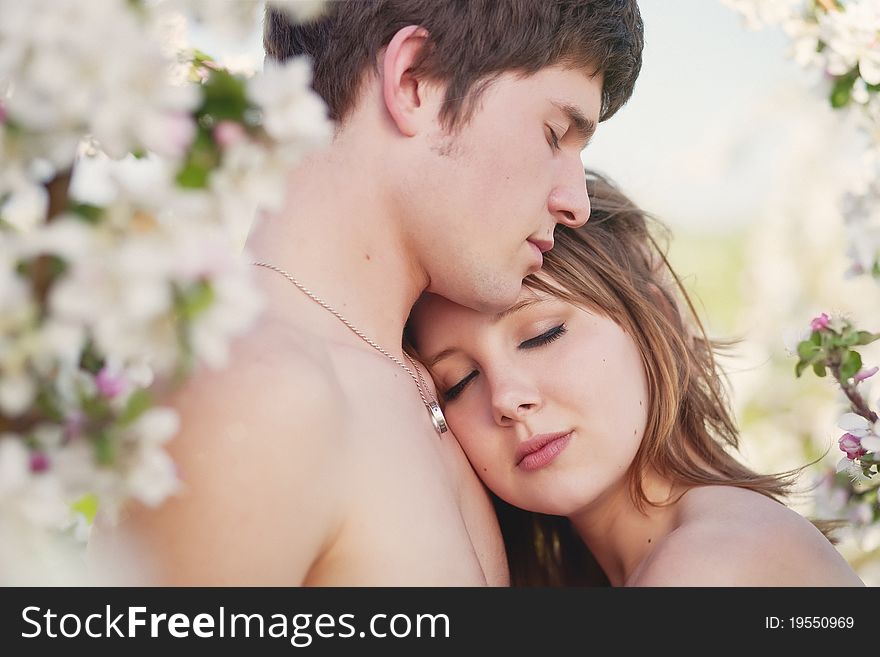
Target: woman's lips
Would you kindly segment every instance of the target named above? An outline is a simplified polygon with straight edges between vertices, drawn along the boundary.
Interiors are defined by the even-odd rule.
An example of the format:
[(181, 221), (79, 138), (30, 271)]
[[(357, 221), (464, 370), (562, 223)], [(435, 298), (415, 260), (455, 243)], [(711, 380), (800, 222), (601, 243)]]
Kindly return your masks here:
[(516, 467), (526, 471), (533, 471), (544, 467), (551, 463), (565, 448), (570, 440), (572, 431), (564, 433), (547, 434), (536, 436), (518, 446), (515, 454), (516, 462)]

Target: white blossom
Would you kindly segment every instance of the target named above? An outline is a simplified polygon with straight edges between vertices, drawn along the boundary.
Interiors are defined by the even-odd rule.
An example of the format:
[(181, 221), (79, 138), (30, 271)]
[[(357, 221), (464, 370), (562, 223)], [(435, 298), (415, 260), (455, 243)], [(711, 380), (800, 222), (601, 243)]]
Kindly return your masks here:
[[(157, 43), (147, 38), (145, 25), (125, 0), (34, 0), (24, 3), (2, 0), (3, 19), (0, 23), (0, 80), (6, 79), (11, 92), (5, 102), (9, 118), (26, 131), (65, 145), (75, 144), (84, 132), (91, 133), (108, 153), (118, 156), (139, 148), (153, 149), (169, 157), (178, 157), (194, 132), (188, 114), (201, 96), (194, 84), (172, 85), (162, 73), (174, 65)], [(68, 167), (75, 155), (75, 149), (65, 153), (51, 151), (51, 158), (59, 169)]]
[(805, 0), (721, 0), (723, 4), (741, 13), (750, 29), (757, 29), (782, 23), (802, 14), (805, 4)]
[(862, 416), (855, 413), (850, 412), (844, 414), (840, 419), (838, 423), (838, 427), (858, 438), (861, 445), (864, 449), (870, 452), (875, 452), (880, 451), (880, 435), (875, 423), (871, 422)]
[(285, 12), (291, 21), (296, 22), (304, 22), (315, 19), (320, 16), (327, 6), (328, 0), (270, 0), (269, 4), (276, 8)]
[(28, 451), (20, 437), (10, 433), (1, 433), (0, 438), (0, 501), (21, 489), (27, 482), (30, 472)]
[(45, 216), (48, 208), (48, 198), (45, 188), (20, 168), (0, 164), (0, 200), (0, 220), (21, 231), (31, 230), (39, 224)]
[(815, 65), (824, 65), (825, 57), (819, 51), (820, 28), (817, 22), (799, 19), (789, 19), (783, 22), (783, 30), (792, 40), (790, 52), (792, 57), (799, 66), (807, 67)]
[(12, 417), (23, 415), (30, 407), (36, 397), (37, 387), (32, 377), (25, 373), (4, 372), (0, 382), (0, 412)]
[(124, 500), (131, 497), (149, 506), (156, 506), (178, 491), (180, 486), (176, 468), (172, 460), (163, 447), (179, 431), (179, 418), (176, 412), (167, 408), (153, 408), (144, 413), (126, 432), (121, 459), (121, 473), (114, 489), (102, 498), (111, 512), (118, 509)]
[[(0, 582), (32, 582), (37, 575), (23, 568), (17, 580), (5, 566), (28, 555), (43, 560), (59, 542), (38, 540), (66, 532), (81, 542), (89, 531), (82, 515), (71, 511), (71, 505), (88, 493), (97, 496), (102, 513), (112, 517), (131, 498), (155, 507), (181, 488), (177, 470), (165, 446), (179, 430), (179, 418), (171, 408), (141, 407), (136, 393), (167, 381), (189, 357), (216, 368), (227, 363), (230, 340), (247, 330), (263, 306), (250, 280), (247, 255), (241, 253), (242, 231), (258, 209), (279, 210), (285, 202), (287, 170), (310, 149), (327, 142), (333, 133), (325, 106), (312, 89), (309, 64), (304, 58), (270, 68), (246, 84), (248, 99), (260, 106), (261, 125), (238, 129), (237, 139), (216, 140), (223, 159), (209, 174), (206, 189), (178, 188), (175, 178), (197, 128), (192, 115), (201, 100), (201, 88), (190, 80), (182, 57), (173, 51), (184, 43), (185, 24), (176, 12), (181, 8), (207, 24), (249, 29), (262, 3), (171, 0), (132, 3), (127, 0), (0, 0), (0, 413), (5, 419), (26, 415), (28, 435), (0, 434)], [(48, 218), (48, 183), (65, 169), (71, 169), (70, 211)], [(56, 263), (62, 264), (45, 292), (16, 269), (21, 265)], [(325, 3), (315, 0), (277, 1), (293, 20), (312, 19)], [(100, 206), (100, 218), (78, 216), (77, 202)], [(129, 425), (103, 415), (109, 413), (140, 412)], [(58, 574), (47, 569), (42, 578), (58, 582)], [(197, 304), (187, 305), (187, 298), (202, 291)], [(148, 151), (145, 158), (126, 156), (133, 151)]]
[(332, 135), (332, 122), (328, 119), (326, 106), (321, 99), (310, 87), (312, 74), (308, 59), (304, 57), (297, 57), (280, 64), (271, 61), (267, 62), (264, 71), (248, 81), (247, 88), (248, 97), (262, 108), (263, 125), (269, 135), (283, 146), (294, 144), (298, 145), (293, 154), (293, 161), (301, 155), (306, 147), (313, 147), (327, 142)]
[(877, 37), (880, 32), (880, 3), (872, 2), (851, 2), (844, 4), (842, 10), (819, 13), (820, 36), (828, 49), (827, 71), (835, 75), (842, 75), (858, 65), (860, 76), (869, 84), (880, 84), (880, 42)]

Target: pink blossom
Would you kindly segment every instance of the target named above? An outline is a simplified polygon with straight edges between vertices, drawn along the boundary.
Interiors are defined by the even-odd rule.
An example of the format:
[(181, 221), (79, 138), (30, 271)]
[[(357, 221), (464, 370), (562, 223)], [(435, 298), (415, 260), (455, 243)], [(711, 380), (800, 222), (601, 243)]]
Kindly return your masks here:
[(74, 411), (65, 418), (63, 433), (65, 442), (74, 440), (80, 436), (86, 425), (86, 415), (80, 411)]
[(39, 473), (48, 470), (50, 463), (47, 455), (43, 452), (35, 452), (31, 454), (30, 461), (30, 470), (34, 473)]
[(120, 394), (125, 388), (125, 381), (122, 376), (111, 374), (106, 366), (96, 375), (95, 382), (99, 393), (105, 397), (111, 399)]
[(240, 123), (228, 120), (225, 120), (218, 123), (213, 131), (213, 136), (216, 143), (222, 148), (228, 148), (246, 139), (247, 133)]
[(173, 157), (179, 157), (183, 155), (195, 139), (197, 132), (197, 127), (191, 116), (185, 113), (174, 113), (167, 119), (168, 152)]
[(844, 451), (849, 459), (853, 460), (867, 453), (865, 449), (861, 445), (860, 439), (852, 434), (846, 433), (839, 438), (839, 446), (842, 451)]
[(871, 377), (880, 371), (880, 367), (875, 366), (871, 368), (864, 368), (854, 375), (853, 380), (856, 384)]
[(177, 158), (182, 157), (195, 139), (197, 132), (197, 127), (190, 114), (182, 112), (174, 112), (160, 115), (143, 122), (139, 127), (139, 132), (145, 148), (164, 157)]
[(828, 327), (830, 323), (830, 317), (826, 313), (822, 313), (821, 315), (812, 319), (810, 323), (810, 327), (812, 331), (818, 331)]

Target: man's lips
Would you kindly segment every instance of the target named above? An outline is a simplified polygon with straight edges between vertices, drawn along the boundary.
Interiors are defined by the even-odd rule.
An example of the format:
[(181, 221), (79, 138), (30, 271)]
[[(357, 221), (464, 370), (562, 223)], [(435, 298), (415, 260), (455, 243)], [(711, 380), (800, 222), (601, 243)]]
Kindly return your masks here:
[(526, 241), (528, 241), (534, 245), (539, 249), (542, 254), (552, 249), (554, 245), (554, 240), (548, 240), (530, 239)]
[(518, 445), (515, 451), (515, 462), (516, 466), (520, 466), (525, 458), (532, 454), (538, 452), (550, 444), (563, 438), (567, 438), (571, 433), (571, 431), (565, 431), (553, 433), (535, 435), (526, 441)]

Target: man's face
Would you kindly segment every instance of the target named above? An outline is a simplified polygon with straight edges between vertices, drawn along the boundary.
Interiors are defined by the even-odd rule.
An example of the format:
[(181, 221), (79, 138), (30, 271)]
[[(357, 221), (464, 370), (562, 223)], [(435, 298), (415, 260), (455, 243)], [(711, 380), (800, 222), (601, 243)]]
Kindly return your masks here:
[(451, 136), (438, 123), (433, 134), (427, 134), (405, 183), (409, 207), (413, 208), (410, 239), (419, 246), (419, 255), (430, 279), (428, 290), (465, 306), (482, 311), (496, 312), (510, 306), (517, 299), (523, 278), (541, 268), (542, 252), (552, 247), (554, 227), (560, 222), (577, 227), (588, 220), (590, 209), (580, 155), (597, 122), (601, 106), (602, 79), (579, 70), (553, 66), (527, 77), (511, 72), (499, 76), (480, 97), (473, 116)]

